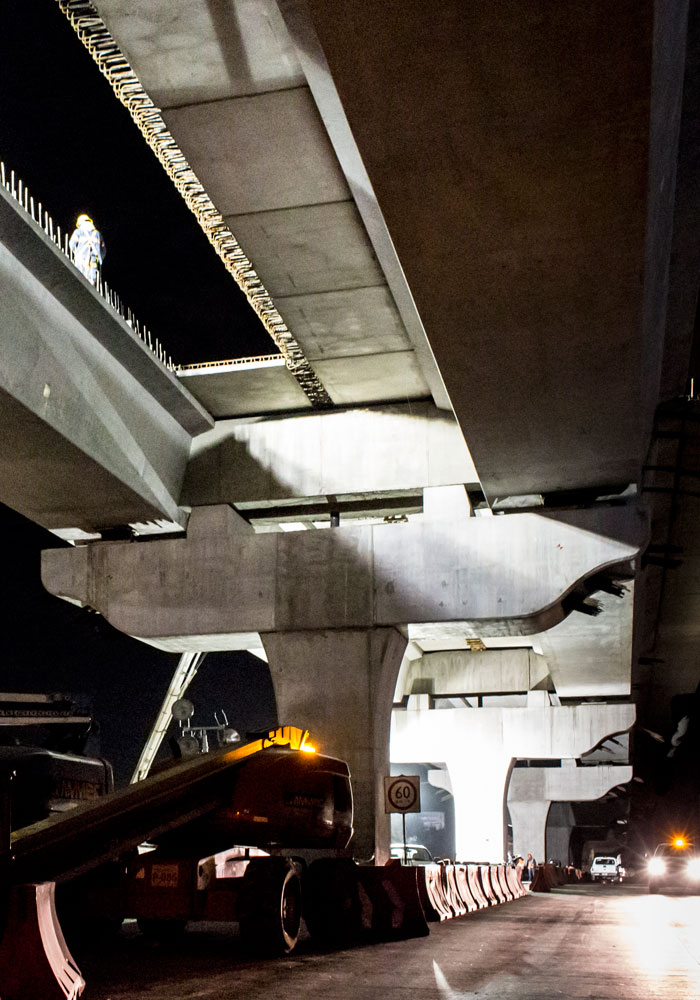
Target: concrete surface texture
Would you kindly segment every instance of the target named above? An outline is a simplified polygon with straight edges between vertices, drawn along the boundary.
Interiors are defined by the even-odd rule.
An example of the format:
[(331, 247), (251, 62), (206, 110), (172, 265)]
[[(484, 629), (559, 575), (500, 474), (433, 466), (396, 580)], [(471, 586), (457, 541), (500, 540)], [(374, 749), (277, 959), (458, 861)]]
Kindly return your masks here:
[(521, 693), (540, 688), (547, 690), (553, 689), (545, 659), (528, 648), (473, 651), (452, 650), (427, 654), (404, 660), (395, 695), (395, 701), (401, 701), (405, 696), (415, 694), (429, 694), (434, 697), (441, 697), (490, 694), (494, 692), (506, 693)]
[[(513, 768), (508, 786), (507, 803), (513, 830), (513, 854), (527, 857), (528, 851), (539, 861), (546, 861), (552, 854), (551, 849), (547, 855), (545, 837), (548, 813), (552, 802), (573, 802), (597, 800), (618, 785), (623, 785), (632, 780), (632, 766), (605, 765), (577, 766), (574, 759), (563, 759), (559, 768), (527, 767)], [(568, 849), (561, 859), (565, 862), (568, 858)]]
[(538, 637), (538, 646), (546, 660), (557, 691), (563, 697), (604, 697), (629, 696), (632, 679), (632, 644), (634, 613), (634, 581), (625, 580), (625, 592), (622, 598), (598, 591), (591, 596), (599, 612), (596, 616), (574, 614)]
[(227, 503), (274, 507), (279, 501), (295, 497), (299, 499), (348, 494), (368, 494), (459, 484), (478, 485), (478, 477), (455, 419), (429, 402), (300, 415), (217, 421), (214, 428), (193, 440), (181, 501), (192, 506)]
[(351, 847), (354, 857), (367, 861), (374, 856), (377, 864), (383, 864), (389, 856), (390, 831), (389, 816), (385, 814), (382, 778), (389, 775), (389, 741), (392, 694), (407, 639), (394, 629), (332, 630), (318, 632), (277, 632), (264, 635), (263, 642), (271, 672), (280, 724), (300, 724), (310, 730), (312, 744), (321, 752), (347, 761), (351, 770), (355, 818)]
[(32, 221), (0, 187), (0, 215), (3, 221), (0, 260), (2, 362), (0, 366), (0, 404), (5, 429), (1, 454), (3, 501), (48, 528), (92, 530), (161, 518), (184, 526), (186, 518), (178, 504), (192, 436), (210, 427), (213, 421)]
[(561, 599), (580, 580), (604, 567), (631, 560), (638, 550), (644, 523), (634, 509), (622, 508), (570, 512), (567, 523), (527, 513), (497, 518), (467, 518), (454, 525), (445, 522), (393, 524), (318, 532), (254, 534), (228, 506), (193, 510), (187, 537), (145, 545), (120, 544), (65, 550), (46, 550), (42, 557), (42, 581), (49, 592), (95, 607), (117, 628), (168, 650), (228, 649), (235, 633), (404, 625), (409, 622), (468, 623), (489, 635), (538, 632), (564, 618)]
[(456, 858), (465, 861), (502, 861), (505, 856), (505, 802), (512, 763), (515, 758), (555, 759), (579, 757), (609, 735), (627, 731), (636, 720), (633, 704), (584, 704), (573, 706), (552, 706), (547, 691), (535, 691), (528, 694), (526, 707), (432, 708), (429, 695), (410, 696), (405, 707), (392, 710), (391, 763), (418, 763), (428, 761), (446, 764), (455, 798)]
[[(229, 226), (240, 241), (286, 321), (336, 403), (351, 403), (427, 397), (430, 393), (403, 322), (373, 250), (296, 55), (295, 48), (275, 2), (239, 3), (230, 11), (214, 11), (205, 2), (156, 3), (133, 19), (129, 6), (118, 0), (107, 0), (98, 8), (147, 90), (162, 110), (164, 120)], [(219, 414), (237, 414), (235, 380), (231, 378), (227, 405), (222, 384), (219, 391)], [(369, 365), (357, 360), (364, 355), (372, 356)], [(433, 382), (440, 382), (431, 359)], [(423, 352), (430, 358), (423, 338)]]
[(311, 409), (312, 403), (288, 368), (278, 367), (255, 368), (223, 372), (207, 369), (179, 375), (181, 381), (214, 418), (226, 418), (234, 414), (242, 415), (291, 411), (297, 412)]
[[(577, 698), (629, 696), (632, 682), (632, 645), (635, 585), (625, 571), (622, 597), (618, 597), (592, 587), (589, 597), (590, 606), (599, 613), (593, 615), (574, 612), (545, 631), (525, 636), (489, 634), (487, 625), (476, 631), (464, 628), (462, 624), (412, 623), (408, 627), (413, 659), (402, 666), (397, 699), (410, 692), (413, 682), (430, 684), (430, 692), (451, 694), (467, 690), (460, 687), (462, 670), (467, 669), (468, 690), (475, 694), (496, 690), (525, 690), (525, 660), (516, 658), (527, 654), (532, 687), (540, 685), (557, 692), (560, 697)], [(475, 653), (466, 647), (477, 638), (486, 648), (484, 653)], [(446, 690), (450, 684), (458, 684), (450, 691)], [(489, 677), (496, 686), (489, 688)]]
[(288, 995), (335, 1000), (404, 1000), (408, 996), (421, 1000), (549, 1000), (556, 998), (611, 1000), (694, 1000), (700, 992), (700, 952), (696, 930), (700, 915), (699, 898), (648, 897), (640, 887), (588, 887), (555, 891), (547, 895), (533, 894), (511, 904), (482, 910), (459, 919), (431, 925), (430, 937), (356, 947), (335, 952), (319, 952), (307, 941), (288, 959), (257, 961), (244, 953), (235, 929), (220, 924), (194, 925), (176, 945), (160, 946), (144, 939), (130, 923), (113, 943), (79, 951), (77, 958), (88, 983), (85, 995), (93, 1000), (183, 1000), (187, 997), (248, 1000), (279, 993), (281, 980)]
[[(531, 6), (439, 4), (427, 30), (422, 4), (384, 4), (382, 18), (368, 18), (363, 0), (341, 3), (287, 1), (282, 7), (308, 19), (324, 55), (456, 413), (489, 496), (634, 480), (644, 455), (658, 388), (658, 349), (665, 311), (665, 291), (658, 277), (671, 256), (666, 232), (673, 212), (674, 172), (668, 163), (677, 151), (681, 73), (661, 71), (683, 60), (684, 6), (590, 4), (575, 20), (562, 5)], [(641, 280), (646, 259), (655, 261)]]

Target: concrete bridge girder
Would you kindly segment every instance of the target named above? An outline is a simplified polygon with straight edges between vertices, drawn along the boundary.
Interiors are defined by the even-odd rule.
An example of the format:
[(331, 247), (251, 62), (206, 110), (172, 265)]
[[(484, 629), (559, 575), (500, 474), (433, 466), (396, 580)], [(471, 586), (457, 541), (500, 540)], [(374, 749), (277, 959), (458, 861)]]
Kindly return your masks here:
[(507, 803), (513, 828), (513, 852), (525, 857), (530, 851), (537, 860), (545, 860), (547, 816), (552, 802), (592, 801), (599, 799), (616, 786), (628, 783), (632, 778), (632, 767), (625, 765), (598, 765), (577, 767), (574, 760), (562, 761), (561, 768), (513, 768), (508, 786)]
[(187, 516), (179, 507), (179, 497), (192, 438), (214, 422), (40, 229), (0, 186), (0, 411), (4, 426), (0, 459), (1, 500), (50, 530), (77, 528), (90, 533), (114, 526), (163, 518), (183, 527)]
[(456, 855), (462, 860), (499, 862), (505, 857), (505, 814), (506, 794), (513, 760), (519, 758), (556, 759), (580, 756), (609, 735), (626, 731), (634, 724), (635, 710), (632, 704), (584, 704), (576, 706), (551, 706), (546, 692), (534, 692), (528, 696), (528, 708), (431, 709), (429, 695), (410, 697), (407, 709), (394, 709), (392, 714), (391, 763), (445, 762), (455, 797)]
[[(98, 10), (165, 119), (165, 123), (227, 223), (256, 266), (256, 270), (334, 403), (342, 405), (437, 396), (441, 381), (423, 334), (412, 329), (420, 324), (407, 287), (399, 297), (394, 281), (388, 284), (319, 114), (283, 19), (274, 0), (258, 0), (214, 13), (203, 0), (158, 0), (135, 22), (124, 0), (102, 0)], [(241, 412), (235, 378), (215, 394), (204, 384), (201, 393), (222, 416)], [(178, 24), (175, 59), (167, 25)], [(268, 407), (278, 408), (271, 393), (266, 393)], [(186, 33), (187, 45), (180, 44), (180, 29)]]
[(547, 661), (529, 648), (466, 650), (451, 650), (429, 653), (416, 657), (405, 657), (399, 677), (395, 694), (395, 702), (401, 702), (405, 696), (416, 694), (429, 694), (434, 697), (442, 697), (499, 693), (522, 693), (541, 687), (547, 687), (549, 680)]
[(269, 505), (284, 499), (350, 494), (366, 494), (459, 484), (476, 485), (479, 480), (455, 417), (427, 402), (338, 411), (217, 421), (214, 428), (194, 439), (180, 502), (191, 506), (212, 505), (221, 503)]
[[(531, 6), (508, 5), (508, 17), (491, 4), (466, 9), (458, 1), (439, 4), (427, 32), (421, 4), (398, 4), (378, 24), (366, 17), (362, 0), (332, 6), (318, 0), (279, 0), (340, 162), (351, 164), (333, 130), (341, 112), (388, 227), (452, 403), (478, 467), (485, 493), (491, 497), (599, 483), (634, 481), (643, 458), (657, 395), (673, 218), (679, 101), (683, 77), (686, 5), (645, 4), (639, 9), (596, 2), (573, 20), (564, 6), (542, 19)], [(504, 281), (519, 293), (506, 303), (501, 295)], [(507, 385), (508, 402), (494, 390), (494, 379)], [(493, 330), (502, 349), (494, 368)], [(494, 378), (473, 379), (474, 371), (490, 372)]]

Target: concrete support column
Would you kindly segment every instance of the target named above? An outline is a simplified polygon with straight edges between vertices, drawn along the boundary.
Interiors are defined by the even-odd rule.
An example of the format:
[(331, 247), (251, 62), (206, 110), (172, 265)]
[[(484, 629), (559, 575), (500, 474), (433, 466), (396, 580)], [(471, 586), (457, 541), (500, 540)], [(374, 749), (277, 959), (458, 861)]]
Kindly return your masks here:
[(511, 763), (510, 757), (500, 754), (492, 745), (475, 759), (470, 752), (446, 755), (446, 761), (454, 796), (456, 843), (456, 860), (472, 862), (502, 862), (505, 857), (505, 792), (508, 770)]
[(576, 820), (571, 803), (559, 802), (553, 802), (550, 806), (547, 822), (546, 839), (547, 860), (551, 859), (560, 861), (563, 865), (574, 861), (571, 851), (571, 836)]
[(268, 660), (277, 702), (279, 724), (302, 725), (310, 730), (313, 743), (321, 753), (347, 760), (351, 771), (355, 814), (355, 833), (351, 847), (355, 857), (368, 860), (374, 853), (379, 864), (387, 859), (390, 838), (389, 817), (384, 814), (382, 778), (389, 773), (389, 740), (393, 691), (407, 640), (394, 628), (377, 628), (265, 633), (261, 636)]
[[(616, 765), (578, 766), (573, 758), (564, 758), (558, 768), (529, 767), (513, 769), (509, 783), (507, 800), (513, 828), (513, 852), (524, 856), (531, 851), (538, 861), (545, 860), (546, 842), (546, 825), (551, 802), (593, 801), (600, 798), (617, 785), (625, 784), (632, 779), (632, 768), (627, 765)], [(554, 853), (550, 844), (549, 855), (557, 857)]]
[(513, 829), (513, 854), (526, 858), (530, 852), (538, 863), (546, 860), (546, 825), (551, 803), (548, 799), (539, 799), (532, 801), (508, 801), (508, 808)]

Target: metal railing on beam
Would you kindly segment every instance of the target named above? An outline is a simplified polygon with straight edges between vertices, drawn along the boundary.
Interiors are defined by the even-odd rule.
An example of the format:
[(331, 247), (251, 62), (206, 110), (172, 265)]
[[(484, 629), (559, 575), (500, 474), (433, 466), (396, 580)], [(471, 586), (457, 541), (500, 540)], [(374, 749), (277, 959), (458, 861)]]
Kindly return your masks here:
[[(67, 259), (71, 266), (75, 267), (69, 248), (69, 234), (62, 231), (60, 226), (54, 224), (54, 220), (42, 203), (32, 196), (27, 185), (16, 175), (15, 171), (7, 168), (4, 162), (0, 160), (0, 184), (23, 209), (29, 220), (39, 227)], [(138, 320), (132, 310), (126, 306), (119, 295), (99, 275), (96, 282), (93, 286), (105, 301), (130, 327), (165, 367), (172, 371), (176, 368), (171, 357), (160, 342), (145, 325)]]

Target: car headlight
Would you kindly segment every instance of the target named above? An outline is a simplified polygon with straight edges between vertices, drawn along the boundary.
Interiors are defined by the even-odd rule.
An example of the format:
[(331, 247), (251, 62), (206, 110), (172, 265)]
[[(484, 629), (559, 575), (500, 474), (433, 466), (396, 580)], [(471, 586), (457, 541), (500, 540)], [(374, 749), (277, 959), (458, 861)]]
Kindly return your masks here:
[(689, 877), (696, 880), (700, 878), (700, 858), (693, 858), (688, 861), (687, 868), (687, 873)]
[(663, 859), (654, 857), (648, 861), (648, 873), (651, 875), (660, 875), (664, 873), (666, 869), (666, 865)]

